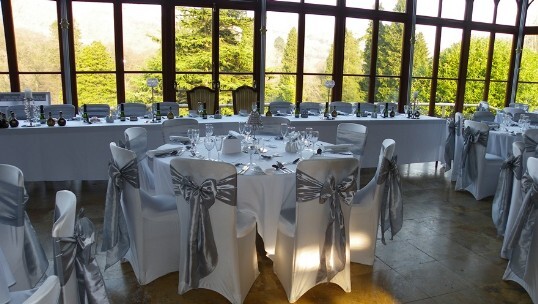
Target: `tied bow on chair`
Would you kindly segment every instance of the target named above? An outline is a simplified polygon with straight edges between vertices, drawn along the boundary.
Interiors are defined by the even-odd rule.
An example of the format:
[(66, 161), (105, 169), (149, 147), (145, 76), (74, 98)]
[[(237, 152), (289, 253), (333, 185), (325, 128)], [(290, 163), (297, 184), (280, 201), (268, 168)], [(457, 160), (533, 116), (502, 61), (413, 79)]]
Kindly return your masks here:
[(189, 231), (189, 241), (187, 261), (187, 277), (186, 284), (194, 288), (198, 287), (199, 280), (207, 276), (215, 269), (218, 262), (218, 253), (214, 238), (209, 211), (210, 207), (214, 204), (216, 199), (231, 206), (235, 206), (236, 199), (237, 175), (232, 175), (224, 178), (218, 181), (211, 179), (207, 179), (198, 186), (194, 182), (190, 176), (184, 176), (172, 167), (171, 172), (175, 194), (181, 196), (189, 203), (191, 210), (191, 219)]
[(461, 189), (464, 189), (468, 186), (473, 182), (475, 182), (478, 175), (478, 157), (476, 153), (475, 149), (471, 149), (472, 145), (478, 144), (486, 147), (488, 139), (489, 131), (482, 132), (479, 130), (474, 130), (468, 126), (465, 128), (463, 136), (464, 136), (464, 144), (462, 156), (462, 165), (461, 169), (462, 171), (461, 175), (462, 179)]
[(538, 186), (526, 172), (522, 178), (522, 188), (526, 190), (522, 204), (510, 235), (505, 235), (508, 239), (507, 251), (511, 253), (509, 266), (513, 272), (522, 278), (526, 272), (528, 256), (530, 252), (536, 218), (536, 214), (538, 209)]
[(120, 201), (123, 183), (126, 182), (135, 188), (140, 188), (138, 170), (136, 159), (131, 159), (124, 167), (120, 168), (116, 163), (112, 162), (109, 165), (109, 178), (107, 190), (103, 228), (103, 238), (102, 251), (106, 251), (106, 264), (105, 269), (114, 264), (126, 254), (129, 248), (130, 244), (127, 228)]
[(94, 247), (95, 241), (94, 224), (85, 216), (82, 208), (77, 216), (74, 233), (74, 237), (62, 237), (54, 238), (53, 247), (56, 263), (56, 267), (55, 271), (60, 281), (61, 286), (65, 286), (71, 276), (73, 270), (75, 270), (79, 299), (79, 303), (89, 303), (94, 304), (109, 303), (102, 275), (95, 259), (95, 252)]
[(399, 232), (403, 224), (403, 201), (401, 191), (401, 183), (399, 170), (397, 164), (397, 156), (393, 156), (391, 160), (387, 158), (383, 158), (380, 171), (377, 182), (377, 184), (385, 183), (380, 212), (382, 239), (382, 243), (386, 245), (384, 234), (390, 227), (391, 231), (391, 240)]
[(523, 135), (524, 145), (525, 152), (534, 152), (534, 156), (537, 157), (538, 157), (538, 142), (537, 142), (531, 137), (524, 133)]
[(447, 171), (451, 169), (451, 163), (454, 158), (455, 144), (455, 134), (456, 126), (455, 121), (451, 120), (448, 123), (448, 135), (445, 144), (444, 156), (445, 160), (446, 169)]
[(319, 197), (319, 204), (329, 203), (330, 209), (329, 221), (326, 230), (324, 244), (320, 258), (320, 268), (319, 268), (316, 281), (319, 282), (326, 278), (329, 283), (337, 274), (345, 268), (346, 260), (346, 235), (344, 217), (341, 207), (341, 201), (347, 205), (351, 205), (356, 190), (356, 180), (358, 172), (357, 169), (344, 179), (337, 185), (334, 176), (329, 176), (323, 184), (304, 172), (297, 170), (297, 196), (299, 201), (302, 202), (313, 200)]
[(497, 234), (500, 236), (504, 235), (506, 227), (513, 189), (513, 180), (514, 176), (520, 181), (522, 172), (521, 168), (522, 156), (520, 155), (516, 157), (510, 154), (509, 158), (504, 161), (501, 167), (501, 171), (499, 176), (499, 180), (492, 206), (492, 218), (497, 230)]

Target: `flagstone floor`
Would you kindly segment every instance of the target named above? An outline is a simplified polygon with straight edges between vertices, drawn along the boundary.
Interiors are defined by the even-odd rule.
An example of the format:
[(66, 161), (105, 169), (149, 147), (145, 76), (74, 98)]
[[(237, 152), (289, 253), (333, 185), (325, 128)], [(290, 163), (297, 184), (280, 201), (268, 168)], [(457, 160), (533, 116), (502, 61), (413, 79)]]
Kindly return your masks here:
[[(531, 303), (529, 296), (518, 284), (501, 280), (508, 262), (498, 257), (502, 242), (497, 236), (491, 220), (491, 198), (478, 202), (468, 193), (454, 191), (454, 186), (445, 175), (442, 168), (435, 168), (435, 163), (400, 165), (404, 198), (404, 228), (385, 245), (378, 241), (374, 266), (368, 266), (352, 263), (351, 268), (352, 292), (347, 294), (334, 284), (322, 284), (307, 292), (297, 303), (483, 303)], [(66, 189), (73, 191), (77, 195), (79, 208), (83, 207), (100, 232), (102, 223), (106, 185), (105, 181), (35, 182), (26, 184), (30, 197), (27, 210), (52, 265), (51, 230), (56, 191)], [(193, 290), (181, 296), (177, 294), (178, 272), (164, 276), (145, 286), (139, 286), (129, 263), (118, 264), (103, 272), (110, 300), (114, 303), (227, 303), (225, 299), (217, 293), (206, 290)], [(258, 255), (260, 273), (244, 303), (287, 303), (285, 292), (273, 272), (271, 260), (264, 256)], [(361, 182), (365, 184), (373, 175), (373, 169), (363, 170), (361, 174)], [(97, 253), (97, 260), (102, 269), (104, 264), (103, 253)]]

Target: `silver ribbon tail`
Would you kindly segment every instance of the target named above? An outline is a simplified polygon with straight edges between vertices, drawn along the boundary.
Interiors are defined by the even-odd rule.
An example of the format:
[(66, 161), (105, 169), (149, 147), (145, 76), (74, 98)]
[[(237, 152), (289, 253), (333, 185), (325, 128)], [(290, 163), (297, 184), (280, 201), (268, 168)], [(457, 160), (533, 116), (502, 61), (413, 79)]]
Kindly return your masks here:
[(388, 158), (383, 158), (380, 171), (377, 182), (377, 184), (385, 183), (381, 205), (380, 215), (382, 238), (382, 243), (386, 245), (384, 234), (390, 227), (391, 231), (391, 240), (401, 229), (403, 225), (403, 204), (400, 175), (397, 163), (397, 157), (395, 154), (390, 161)]
[(450, 170), (451, 168), (452, 162), (454, 158), (455, 144), (455, 133), (456, 125), (454, 121), (450, 121), (448, 124), (448, 135), (445, 144), (444, 156), (445, 160), (446, 171)]
[(476, 181), (478, 174), (478, 157), (476, 153), (476, 149), (471, 148), (475, 145), (481, 145), (486, 147), (489, 133), (489, 131), (482, 132), (479, 130), (474, 130), (469, 127), (466, 127), (463, 134), (464, 138), (464, 144), (462, 154), (461, 181), (461, 185), (456, 185), (456, 190), (461, 190), (467, 188), (468, 186)]
[(521, 167), (522, 155), (515, 157), (511, 155), (506, 159), (501, 167), (501, 171), (499, 176), (499, 180), (492, 206), (492, 216), (493, 222), (497, 230), (497, 234), (500, 236), (504, 235), (508, 218), (513, 190), (513, 178), (521, 179)]

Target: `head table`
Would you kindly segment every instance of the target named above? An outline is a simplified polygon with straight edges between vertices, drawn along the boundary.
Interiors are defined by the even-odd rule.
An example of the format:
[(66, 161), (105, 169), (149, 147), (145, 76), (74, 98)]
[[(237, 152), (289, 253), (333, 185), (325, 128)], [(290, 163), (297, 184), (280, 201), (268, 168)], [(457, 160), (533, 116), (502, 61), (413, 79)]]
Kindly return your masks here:
[[(54, 126), (20, 127), (0, 130), (2, 141), (5, 147), (0, 155), (0, 162), (16, 166), (22, 170), (26, 181), (96, 180), (107, 180), (108, 164), (111, 158), (109, 142), (124, 140), (124, 129), (136, 126), (147, 128), (148, 133), (148, 149), (154, 149), (164, 144), (160, 123), (152, 123), (142, 117), (136, 121), (121, 121), (117, 120), (113, 123), (100, 122), (89, 125), (79, 121), (68, 121), (65, 127)], [(375, 167), (382, 141), (387, 138), (395, 139), (397, 145), (398, 164), (442, 161), (446, 130), (446, 123), (444, 119), (422, 116), (418, 119), (409, 119), (402, 115), (398, 115), (394, 118), (378, 118), (347, 116), (339, 116), (334, 120), (323, 120), (316, 116), (305, 118), (288, 117), (297, 130), (303, 130), (308, 126), (320, 132), (320, 141), (335, 143), (337, 125), (344, 122), (364, 124), (368, 129), (368, 135), (362, 161), (362, 167)], [(229, 130), (238, 130), (238, 122), (246, 122), (248, 117), (236, 116), (225, 117), (221, 119), (207, 118), (209, 119), (196, 118), (201, 125), (200, 130), (202, 136), (205, 129), (203, 125), (207, 123), (213, 124), (215, 135), (227, 134)]]

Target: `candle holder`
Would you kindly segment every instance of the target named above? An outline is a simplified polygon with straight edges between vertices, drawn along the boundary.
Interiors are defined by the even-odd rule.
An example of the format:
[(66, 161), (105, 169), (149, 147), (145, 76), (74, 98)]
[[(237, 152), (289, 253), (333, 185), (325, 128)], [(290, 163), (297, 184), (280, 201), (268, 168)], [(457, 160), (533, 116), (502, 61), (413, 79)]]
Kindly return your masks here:
[(255, 135), (257, 130), (261, 129), (263, 126), (259, 112), (253, 110), (249, 116), (247, 122), (247, 124), (251, 125), (253, 137), (253, 139), (256, 139)]

